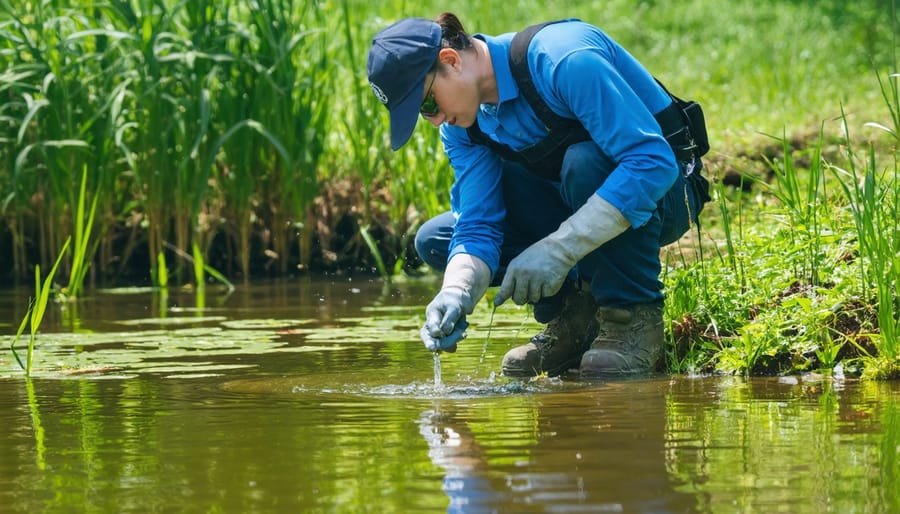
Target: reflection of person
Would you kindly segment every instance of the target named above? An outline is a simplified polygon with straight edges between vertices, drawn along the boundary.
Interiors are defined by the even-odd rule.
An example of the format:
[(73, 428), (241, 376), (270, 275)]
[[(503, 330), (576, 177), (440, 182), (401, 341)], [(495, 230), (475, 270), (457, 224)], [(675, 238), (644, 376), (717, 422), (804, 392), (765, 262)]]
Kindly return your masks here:
[(668, 381), (632, 381), (598, 389), (492, 399), (488, 402), (443, 402), (422, 413), (418, 420), (419, 431), (428, 445), (428, 455), (433, 464), (443, 470), (443, 490), (449, 499), (447, 512), (695, 512), (699, 499), (689, 493), (679, 492), (679, 480), (670, 474), (667, 464), (667, 413)]
[(466, 425), (445, 414), (439, 409), (424, 411), (418, 422), (421, 434), (429, 446), (429, 457), (434, 464), (443, 468), (445, 473), (443, 487), (445, 493), (451, 499), (447, 512), (486, 512), (489, 504), (495, 500), (493, 490), (484, 475), (486, 465), (484, 452)]
[[(533, 303), (536, 320), (549, 325), (529, 343), (507, 353), (501, 367), (509, 376), (555, 375), (577, 366), (585, 376), (646, 372), (654, 366), (661, 352), (663, 338), (659, 248), (683, 235), (702, 207), (708, 186), (699, 173), (702, 166), (682, 112), (664, 88), (631, 55), (598, 28), (574, 19), (531, 27), (517, 36), (468, 35), (455, 15), (444, 12), (436, 22), (419, 18), (403, 19), (376, 34), (369, 54), (368, 73), (373, 92), (390, 110), (392, 148), (397, 149), (409, 139), (419, 114), (440, 128), (443, 145), (456, 174), (450, 197), (451, 211), (427, 221), (416, 236), (416, 249), (427, 264), (445, 272), (442, 288), (427, 307), (422, 336), (428, 350), (453, 352), (466, 327), (465, 318), (492, 282), (501, 282), (495, 304), (510, 298), (517, 304)], [(582, 281), (591, 285), (581, 292)]]

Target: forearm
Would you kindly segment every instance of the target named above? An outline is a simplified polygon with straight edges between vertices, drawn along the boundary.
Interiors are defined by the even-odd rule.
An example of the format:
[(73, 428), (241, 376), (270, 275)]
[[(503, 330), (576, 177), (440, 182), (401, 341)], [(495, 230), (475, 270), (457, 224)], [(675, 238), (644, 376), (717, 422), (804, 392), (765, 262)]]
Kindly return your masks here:
[(445, 270), (442, 289), (455, 288), (462, 290), (467, 299), (465, 307), (467, 314), (472, 312), (474, 306), (484, 294), (489, 286), (491, 277), (490, 269), (486, 263), (478, 257), (467, 254), (456, 254), (449, 261)]
[(592, 194), (588, 201), (571, 216), (561, 224), (556, 231), (547, 236), (547, 240), (551, 241), (558, 247), (560, 255), (568, 263), (573, 266), (589, 253), (625, 231), (630, 225), (628, 221), (617, 208), (597, 194)]

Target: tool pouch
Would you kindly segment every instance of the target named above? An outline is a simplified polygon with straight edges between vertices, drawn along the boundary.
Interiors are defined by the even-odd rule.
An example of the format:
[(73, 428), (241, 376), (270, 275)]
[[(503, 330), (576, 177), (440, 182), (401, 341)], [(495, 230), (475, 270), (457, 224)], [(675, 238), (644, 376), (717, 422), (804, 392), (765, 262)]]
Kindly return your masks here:
[(657, 80), (672, 100), (672, 104), (655, 116), (662, 130), (664, 135), (680, 161), (685, 161), (705, 155), (710, 149), (704, 114), (699, 103), (692, 101), (685, 101), (669, 92), (662, 83)]
[(699, 103), (692, 101), (684, 101), (675, 97), (674, 99), (682, 113), (687, 127), (690, 133), (689, 137), (695, 147), (695, 156), (700, 157), (706, 154), (710, 149), (706, 126), (705, 119), (702, 109)]

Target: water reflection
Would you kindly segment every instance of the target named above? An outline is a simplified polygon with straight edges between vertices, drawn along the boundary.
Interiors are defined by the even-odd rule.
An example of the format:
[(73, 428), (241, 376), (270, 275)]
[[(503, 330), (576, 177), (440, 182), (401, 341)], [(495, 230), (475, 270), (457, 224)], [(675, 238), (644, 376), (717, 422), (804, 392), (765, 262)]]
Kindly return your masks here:
[(278, 506), (289, 511), (392, 512), (900, 512), (900, 388), (895, 384), (784, 383), (776, 379), (668, 378), (604, 384), (546, 383), (505, 387), (477, 382), (440, 396), (428, 395), (424, 379), (415, 386), (368, 383), (363, 389), (339, 386), (365, 376), (335, 374), (310, 381), (291, 377), (216, 379), (45, 380), (34, 382), (34, 408), (39, 410), (41, 433), (36, 432), (28, 391), (22, 382), (0, 379), (0, 505), (13, 505), (9, 512), (63, 511), (73, 505), (117, 505), (121, 510), (192, 511), (264, 511)]
[(443, 490), (450, 499), (448, 512), (472, 512), (490, 510), (490, 506), (496, 501), (485, 472), (487, 466), (484, 451), (466, 424), (454, 419), (445, 411), (438, 410), (427, 410), (423, 412), (418, 421), (420, 432), (429, 446), (428, 456), (434, 464), (444, 469)]
[(428, 455), (432, 463), (444, 470), (442, 488), (449, 500), (448, 512), (543, 512), (547, 510), (573, 512), (690, 512), (697, 503), (692, 495), (678, 492), (667, 469), (664, 432), (666, 409), (665, 381), (640, 381), (592, 387), (579, 391), (529, 396), (487, 405), (440, 401), (423, 411), (418, 418), (419, 431), (428, 445)]
[(448, 512), (803, 512), (900, 512), (900, 397), (896, 384), (833, 383), (829, 380), (798, 381), (762, 378), (749, 380), (721, 377), (704, 379), (678, 379), (605, 384), (583, 390), (532, 395), (489, 402), (435, 401), (420, 413), (416, 421), (431, 463), (442, 471), (441, 488), (447, 498)]
[(827, 379), (804, 380), (771, 378), (745, 380), (734, 378), (672, 381), (666, 435), (669, 452), (667, 463), (671, 474), (685, 484), (683, 489), (696, 494), (702, 509), (716, 511), (730, 504), (737, 511), (755, 510), (801, 512), (900, 512), (900, 389), (896, 383), (833, 382)]
[[(729, 512), (900, 512), (900, 384), (833, 381), (814, 376), (749, 379), (662, 377), (610, 383), (588, 383), (569, 380), (508, 381), (494, 375), (503, 353), (532, 333), (515, 314), (495, 321), (491, 338), (478, 331), (489, 325), (489, 308), (473, 313), (471, 340), (442, 362), (444, 387), (434, 388), (432, 358), (418, 342), (422, 302), (434, 288), (410, 284), (392, 286), (329, 283), (240, 288), (221, 305), (208, 297), (204, 313), (195, 312), (190, 297), (173, 292), (161, 313), (147, 294), (102, 294), (79, 303), (78, 315), (63, 323), (51, 320), (36, 349), (43, 375), (25, 383), (7, 352), (0, 359), (0, 512), (15, 512), (120, 511), (209, 512)], [(0, 309), (13, 303), (0, 294)], [(79, 330), (66, 329), (77, 317)]]

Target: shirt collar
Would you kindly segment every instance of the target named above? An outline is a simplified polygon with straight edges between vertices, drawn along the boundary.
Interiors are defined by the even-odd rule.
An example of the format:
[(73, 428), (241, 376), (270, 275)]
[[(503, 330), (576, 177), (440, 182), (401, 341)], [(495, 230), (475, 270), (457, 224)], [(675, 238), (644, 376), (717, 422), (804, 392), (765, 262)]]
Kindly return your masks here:
[(486, 42), (491, 59), (498, 90), (498, 103), (502, 103), (506, 101), (511, 100), (519, 96), (519, 89), (512, 75), (509, 60), (509, 51), (511, 42), (512, 34), (508, 34), (504, 36), (494, 37), (482, 34), (476, 34), (473, 36)]

